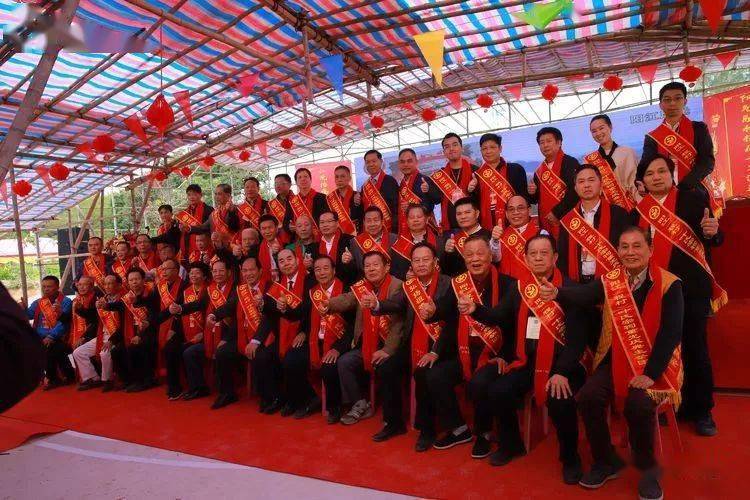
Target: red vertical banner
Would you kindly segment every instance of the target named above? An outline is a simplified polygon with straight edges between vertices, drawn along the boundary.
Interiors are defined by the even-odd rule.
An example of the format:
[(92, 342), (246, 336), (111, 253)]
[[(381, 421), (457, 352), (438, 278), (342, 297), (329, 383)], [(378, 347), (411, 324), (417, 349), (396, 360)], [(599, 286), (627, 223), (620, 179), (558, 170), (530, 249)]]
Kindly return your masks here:
[(704, 120), (708, 127), (713, 143), (716, 166), (711, 176), (711, 186), (716, 194), (720, 193), (724, 199), (743, 197), (750, 197), (750, 85), (733, 90), (717, 94), (704, 98), (703, 107)]
[[(311, 171), (312, 181), (312, 188), (319, 192), (327, 195), (336, 189), (334, 175), (335, 168), (339, 166), (345, 166), (352, 170), (354, 170), (350, 160), (343, 160), (335, 162), (324, 162), (304, 164), (297, 164), (294, 169), (305, 168)], [(352, 171), (352, 187), (355, 187), (355, 184)]]

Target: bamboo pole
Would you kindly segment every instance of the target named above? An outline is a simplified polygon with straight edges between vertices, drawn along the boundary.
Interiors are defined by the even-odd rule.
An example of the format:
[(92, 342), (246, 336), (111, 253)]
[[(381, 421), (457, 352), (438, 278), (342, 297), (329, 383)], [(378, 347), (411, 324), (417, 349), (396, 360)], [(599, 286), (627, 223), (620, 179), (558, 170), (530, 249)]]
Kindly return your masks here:
[[(28, 290), (26, 274), (24, 254), (22, 233), (20, 224), (20, 220), (17, 197), (15, 191), (11, 190), (12, 203), (13, 207), (15, 228), (19, 258), (21, 285), (23, 302), (26, 307), (28, 304)], [(10, 168), (9, 173), (11, 185), (15, 184), (15, 176), (13, 168)]]
[[(100, 194), (98, 191), (95, 195), (93, 200), (82, 223), (78, 234), (74, 244), (71, 248), (72, 252), (75, 253), (82, 241), (84, 235), (89, 224), (89, 221), (99, 199)], [(71, 274), (72, 264), (75, 259), (68, 259), (64, 271), (60, 280), (61, 288), (64, 288), (67, 278)], [(75, 280), (75, 271), (72, 272)]]
[(100, 196), (99, 211), (100, 218), (99, 222), (100, 226), (100, 237), (104, 242), (104, 189), (99, 191)]
[(37, 264), (39, 275), (39, 284), (41, 290), (41, 281), (44, 276), (43, 266), (42, 261), (42, 257), (40, 245), (39, 229), (35, 227), (34, 231), (37, 260)]
[(149, 181), (145, 194), (144, 193), (143, 203), (141, 207), (137, 218), (134, 225), (134, 232), (138, 232), (143, 219), (144, 214), (149, 202), (149, 199), (152, 188), (154, 181), (153, 177)]
[[(71, 210), (69, 207), (67, 210), (68, 236), (68, 242), (70, 246), (70, 250), (72, 254), (74, 253), (73, 246), (73, 242), (72, 217)], [(75, 254), (72, 258), (73, 262), (73, 280), (77, 279), (76, 273)]]

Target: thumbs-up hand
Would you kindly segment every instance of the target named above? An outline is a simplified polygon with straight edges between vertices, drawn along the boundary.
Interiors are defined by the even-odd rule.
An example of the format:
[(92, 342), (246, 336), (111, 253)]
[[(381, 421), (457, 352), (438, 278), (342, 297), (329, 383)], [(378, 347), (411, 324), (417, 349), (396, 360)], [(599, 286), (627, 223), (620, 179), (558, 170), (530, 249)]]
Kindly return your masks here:
[(453, 236), (451, 236), (447, 241), (446, 239), (445, 248), (445, 252), (449, 253), (453, 253), (456, 249), (456, 245), (455, 240)]
[(478, 184), (478, 181), (475, 175), (472, 175), (472, 177), (467, 187), (467, 189), (469, 193), (473, 192), (476, 188)]
[(286, 312), (288, 306), (288, 302), (286, 294), (282, 294), (277, 301), (277, 307), (279, 311), (283, 313)]
[(303, 265), (308, 271), (313, 265), (313, 260), (311, 255), (308, 251), (304, 253), (303, 261)]
[(503, 234), (503, 228), (501, 224), (497, 224), (493, 229), (491, 234), (491, 238), (496, 241), (499, 241)]
[(701, 226), (704, 238), (709, 239), (713, 237), (718, 233), (719, 225), (718, 219), (712, 217), (708, 208), (705, 208), (703, 217), (700, 224)]
[(476, 309), (476, 304), (467, 294), (463, 294), (459, 296), (457, 301), (458, 309), (461, 314), (468, 315), (473, 313)]
[(529, 194), (532, 195), (536, 194), (537, 188), (536, 183), (532, 181), (533, 182), (529, 182), (527, 188)]
[(320, 304), (319, 312), (324, 315), (328, 313), (329, 309), (330, 300), (327, 298), (321, 301)]
[(435, 314), (437, 308), (433, 300), (431, 298), (426, 302), (422, 303), (419, 307), (419, 312), (418, 310), (419, 315), (422, 320), (427, 320)]
[(364, 293), (361, 303), (361, 307), (369, 309), (374, 309), (378, 304), (378, 300), (376, 296), (370, 290), (365, 295)]
[(353, 196), (353, 202), (355, 206), (360, 206), (361, 202), (361, 196), (359, 192), (355, 192)]
[(427, 193), (429, 190), (429, 186), (427, 182), (425, 177), (422, 177), (421, 190), (422, 193)]
[(344, 264), (348, 264), (352, 262), (353, 258), (352, 254), (349, 249), (347, 246), (342, 254), (341, 261)]
[(539, 282), (540, 284), (540, 290), (539, 295), (542, 300), (553, 300), (557, 297), (558, 293), (558, 289), (551, 283), (545, 278), (541, 278)]

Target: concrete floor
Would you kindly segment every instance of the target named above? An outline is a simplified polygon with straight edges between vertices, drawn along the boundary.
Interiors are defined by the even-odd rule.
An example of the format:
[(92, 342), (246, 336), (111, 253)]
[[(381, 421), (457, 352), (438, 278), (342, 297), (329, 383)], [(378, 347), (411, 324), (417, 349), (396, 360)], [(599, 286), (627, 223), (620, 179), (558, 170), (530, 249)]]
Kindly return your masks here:
[(58, 499), (204, 499), (287, 498), (324, 499), (331, 498), (364, 499), (408, 498), (399, 495), (223, 462), (204, 458), (71, 431), (37, 439), (0, 455), (0, 499), (31, 499), (35, 500)]

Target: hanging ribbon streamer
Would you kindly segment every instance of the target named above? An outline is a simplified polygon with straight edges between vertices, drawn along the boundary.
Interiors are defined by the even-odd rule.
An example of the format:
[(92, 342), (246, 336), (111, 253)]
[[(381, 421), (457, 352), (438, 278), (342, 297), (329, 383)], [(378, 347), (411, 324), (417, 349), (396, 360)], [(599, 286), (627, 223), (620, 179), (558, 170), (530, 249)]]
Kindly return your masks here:
[(442, 71), (444, 52), (444, 48), (445, 30), (437, 30), (429, 32), (418, 34), (414, 36), (414, 40), (417, 44), (425, 61), (430, 68), (437, 86), (442, 86)]
[(327, 56), (320, 59), (320, 62), (326, 71), (331, 86), (338, 92), (340, 98), (343, 98), (344, 84), (344, 69), (343, 56), (340, 54), (332, 54), (334, 55)]

